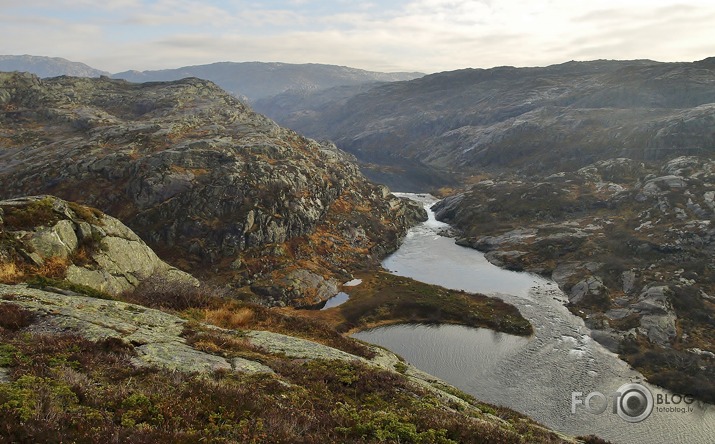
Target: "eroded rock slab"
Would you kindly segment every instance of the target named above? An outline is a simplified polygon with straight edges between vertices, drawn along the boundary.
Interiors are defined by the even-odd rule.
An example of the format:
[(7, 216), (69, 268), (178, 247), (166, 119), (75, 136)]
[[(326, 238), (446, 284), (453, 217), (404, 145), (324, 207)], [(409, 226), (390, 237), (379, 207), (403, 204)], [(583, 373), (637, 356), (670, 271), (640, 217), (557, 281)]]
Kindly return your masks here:
[(136, 361), (137, 365), (156, 365), (170, 369), (188, 372), (202, 372), (222, 369), (249, 372), (269, 372), (269, 368), (261, 364), (246, 360), (236, 364), (223, 357), (214, 355), (192, 348), (181, 335), (184, 329), (186, 321), (176, 316), (157, 310), (117, 301), (99, 299), (82, 296), (65, 295), (29, 288), (23, 285), (13, 286), (0, 284), (0, 297), (34, 312), (39, 315), (39, 322), (29, 328), (44, 332), (67, 333), (78, 334), (90, 340), (99, 340), (109, 338), (117, 338), (135, 346), (138, 355)]

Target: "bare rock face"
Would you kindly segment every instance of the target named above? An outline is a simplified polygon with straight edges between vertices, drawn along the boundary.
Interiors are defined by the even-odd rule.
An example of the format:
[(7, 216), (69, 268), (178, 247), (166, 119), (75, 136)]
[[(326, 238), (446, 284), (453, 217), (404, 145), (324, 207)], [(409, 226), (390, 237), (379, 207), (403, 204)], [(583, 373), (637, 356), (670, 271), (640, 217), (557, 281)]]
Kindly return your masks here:
[(0, 284), (0, 296), (11, 299), (13, 303), (33, 312), (39, 319), (35, 328), (45, 332), (49, 331), (78, 334), (93, 341), (109, 338), (115, 338), (132, 345), (137, 353), (134, 364), (138, 366), (152, 365), (187, 372), (210, 372), (216, 370), (237, 371), (255, 373), (273, 373), (270, 368), (257, 362), (235, 358), (236, 362), (230, 362), (226, 358), (201, 351), (190, 346), (182, 335), (186, 321), (176, 316), (160, 311), (122, 302), (97, 299), (78, 295), (64, 295), (30, 288), (20, 285), (12, 286)]
[(316, 273), (303, 269), (297, 269), (286, 274), (286, 276), (277, 281), (267, 280), (256, 284), (252, 287), (255, 293), (271, 297), (274, 301), (295, 300), (300, 299), (304, 301), (304, 305), (313, 305), (330, 298), (336, 295), (339, 291), (339, 284), (337, 280), (330, 278), (327, 279)]
[(131, 230), (116, 219), (106, 215), (97, 210), (64, 201), (53, 196), (37, 196), (0, 201), (0, 207), (4, 216), (0, 223), (0, 262), (13, 265), (19, 270), (17, 278), (21, 280), (22, 268), (33, 267), (39, 270), (52, 266), (59, 269), (52, 271), (53, 277), (114, 295), (130, 290), (150, 276), (157, 275), (169, 280), (197, 282), (192, 276), (165, 263)]
[(219, 276), (241, 286), (280, 271), (301, 268), (325, 275), (347, 274), (343, 270), (374, 260), (396, 247), (409, 226), (425, 215), (421, 208), (391, 195), (385, 188), (369, 183), (359, 172), (351, 157), (331, 144), (307, 139), (256, 113), (212, 83), (194, 78), (165, 83), (132, 84), (121, 80), (60, 77), (43, 80), (24, 74), (0, 74), (0, 199), (43, 193), (94, 206), (122, 220), (167, 261), (202, 276)]

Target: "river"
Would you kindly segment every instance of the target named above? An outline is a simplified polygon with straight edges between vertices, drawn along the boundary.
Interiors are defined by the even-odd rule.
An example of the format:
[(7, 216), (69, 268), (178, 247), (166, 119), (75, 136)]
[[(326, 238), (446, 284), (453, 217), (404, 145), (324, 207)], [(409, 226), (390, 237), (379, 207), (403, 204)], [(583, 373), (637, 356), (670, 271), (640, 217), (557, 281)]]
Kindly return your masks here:
[[(528, 415), (551, 428), (573, 435), (595, 434), (614, 443), (635, 444), (671, 443), (708, 444), (715, 442), (715, 407), (698, 402), (665, 405), (665, 397), (673, 394), (663, 389), (643, 382), (655, 399), (655, 407), (649, 417), (639, 423), (627, 422), (611, 410), (614, 401), (609, 397), (625, 383), (642, 382), (642, 376), (591, 338), (583, 320), (571, 314), (563, 305), (567, 299), (554, 282), (533, 274), (504, 270), (490, 264), (479, 251), (456, 245), (453, 239), (440, 234), (449, 225), (436, 221), (429, 207), (437, 200), (427, 195), (402, 194), (425, 204), (430, 219), (410, 230), (399, 250), (384, 260), (383, 267), (398, 275), (450, 288), (492, 295), (516, 306), (535, 328), (535, 334), (529, 338), (458, 326), (397, 325), (359, 332), (354, 337), (389, 348), (417, 367), (450, 383), (483, 401), (508, 407)], [(609, 407), (601, 414), (590, 413), (580, 403), (594, 390), (607, 396), (607, 402), (599, 404), (601, 397), (595, 396), (590, 407)]]

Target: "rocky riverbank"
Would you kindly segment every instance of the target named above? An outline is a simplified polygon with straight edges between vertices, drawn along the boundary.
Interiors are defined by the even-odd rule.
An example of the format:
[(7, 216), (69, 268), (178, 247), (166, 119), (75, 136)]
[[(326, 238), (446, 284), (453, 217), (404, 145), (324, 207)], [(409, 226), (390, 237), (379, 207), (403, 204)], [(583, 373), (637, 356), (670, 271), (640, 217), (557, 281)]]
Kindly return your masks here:
[(711, 224), (715, 213), (715, 162), (695, 157), (680, 157), (660, 164), (647, 164), (623, 158), (602, 161), (575, 171), (563, 172), (543, 177), (495, 177), (479, 181), (466, 192), (445, 199), (436, 206), (437, 219), (449, 222), (462, 231), (459, 243), (485, 251), (488, 261), (503, 267), (534, 272), (553, 278), (569, 296), (569, 305), (573, 312), (584, 318), (595, 339), (622, 356), (654, 382), (676, 391), (691, 393), (710, 401), (715, 400), (715, 389), (710, 382), (715, 372), (713, 331), (715, 308), (711, 295), (715, 293), (712, 259), (715, 246), (715, 231)]

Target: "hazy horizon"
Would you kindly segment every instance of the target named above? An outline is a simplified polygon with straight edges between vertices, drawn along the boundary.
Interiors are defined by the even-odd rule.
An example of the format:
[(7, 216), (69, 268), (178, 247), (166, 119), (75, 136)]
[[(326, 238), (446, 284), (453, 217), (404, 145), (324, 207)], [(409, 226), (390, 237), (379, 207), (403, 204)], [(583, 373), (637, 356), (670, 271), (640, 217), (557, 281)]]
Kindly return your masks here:
[(545, 66), (575, 60), (613, 59), (618, 60), (649, 59), (664, 62), (700, 60), (715, 55), (711, 42), (715, 40), (715, 5), (703, 0), (606, 0), (585, 4), (564, 0), (531, 1), (507, 0), (392, 0), (381, 2), (290, 0), (247, 1), (213, 0), (114, 0), (98, 3), (87, 0), (36, 0), (22, 3), (0, 0), (0, 53), (60, 57), (114, 73), (127, 70), (167, 69), (225, 61), (248, 62), (314, 63), (346, 66), (373, 71), (389, 72), (404, 71), (431, 73), (466, 68), (489, 68), (497, 66)]

